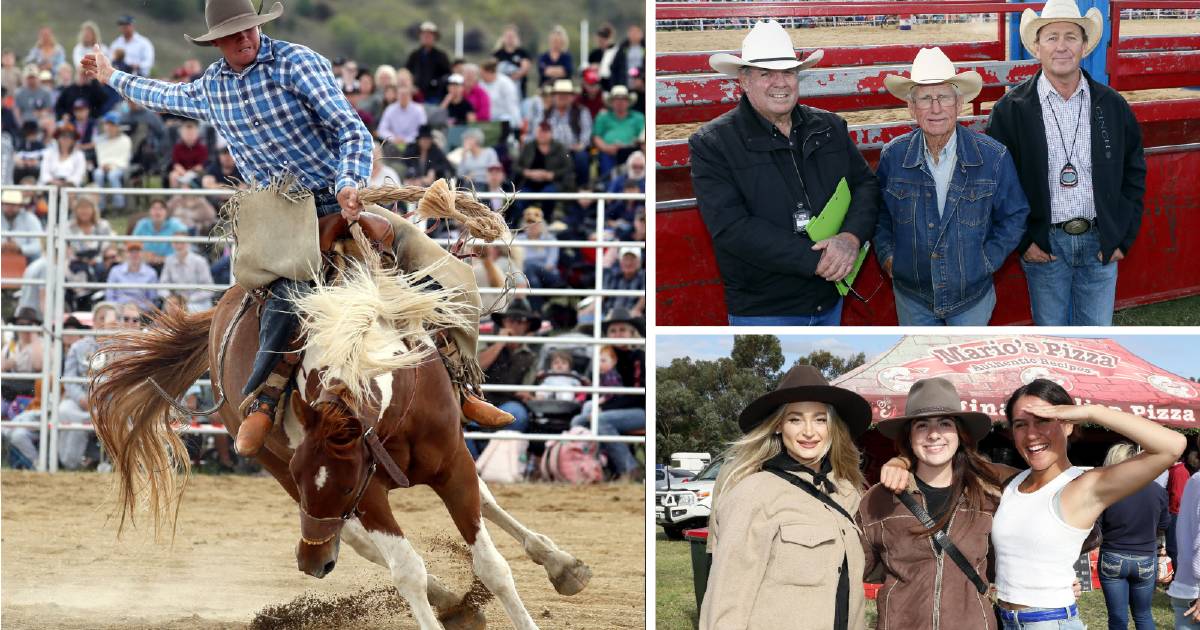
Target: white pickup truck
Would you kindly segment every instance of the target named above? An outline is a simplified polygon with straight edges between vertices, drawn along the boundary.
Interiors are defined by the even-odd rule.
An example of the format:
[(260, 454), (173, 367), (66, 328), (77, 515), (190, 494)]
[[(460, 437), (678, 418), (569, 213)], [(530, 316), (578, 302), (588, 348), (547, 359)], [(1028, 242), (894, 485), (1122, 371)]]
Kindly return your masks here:
[(672, 540), (682, 540), (684, 530), (705, 526), (711, 513), (712, 493), (720, 467), (720, 460), (715, 460), (706, 467), (691, 481), (671, 485), (669, 489), (655, 491), (655, 507), (656, 523), (663, 528), (667, 537)]

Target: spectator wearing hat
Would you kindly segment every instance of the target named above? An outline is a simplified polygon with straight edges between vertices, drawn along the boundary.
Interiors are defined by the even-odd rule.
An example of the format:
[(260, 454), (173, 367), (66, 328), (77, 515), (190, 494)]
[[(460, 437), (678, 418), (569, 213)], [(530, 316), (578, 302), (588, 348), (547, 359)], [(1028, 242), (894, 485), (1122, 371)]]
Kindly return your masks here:
[[(563, 282), (558, 269), (559, 247), (524, 247), (524, 255), (523, 270), (532, 288), (554, 288), (562, 286)], [(514, 246), (523, 241), (554, 242), (558, 239), (548, 230), (542, 209), (537, 206), (528, 206), (524, 211), (521, 223), (522, 230), (518, 232), (514, 240)], [(541, 300), (530, 299), (533, 306), (540, 310)]]
[(179, 130), (179, 139), (173, 147), (171, 155), (171, 167), (168, 176), (169, 184), (173, 188), (197, 187), (208, 163), (209, 153), (208, 147), (200, 138), (198, 123), (192, 119), (185, 119)]
[(32, 262), (40, 257), (42, 252), (41, 239), (37, 237), (12, 237), (7, 235), (16, 232), (44, 232), (42, 225), (33, 212), (28, 209), (25, 194), (19, 191), (9, 189), (0, 193), (0, 206), (2, 206), (2, 217), (0, 217), (0, 225), (3, 229), (3, 246), (6, 251), (18, 251), (25, 256), (27, 263)]
[(518, 30), (515, 25), (510, 24), (505, 27), (492, 55), (497, 62), (497, 71), (511, 79), (516, 87), (521, 98), (526, 97), (526, 78), (533, 66), (532, 57), (528, 51), (522, 47)]
[(395, 89), (396, 93), (396, 100), (385, 108), (376, 132), (376, 137), (402, 148), (416, 140), (419, 129), (428, 122), (425, 109), (421, 104), (414, 101), (412, 78), (410, 72), (397, 73)]
[(1094, 6), (1082, 17), (1078, 5), (1070, 0), (1050, 0), (1039, 15), (1030, 8), (1023, 12), (1019, 32), (1022, 43), (1042, 64), (1036, 75), (1010, 90), (993, 107), (986, 132), (1006, 146), (1013, 157), (1020, 182), (1030, 204), (1026, 231), (1017, 248), (1028, 284), (1034, 324), (1044, 326), (1087, 325), (1112, 325), (1119, 260), (1128, 255), (1141, 226), (1147, 168), (1139, 124), (1129, 104), (1118, 92), (1094, 80), (1080, 66), (1082, 59), (1097, 50), (1104, 33), (1104, 19)]
[(51, 110), (55, 102), (51, 90), (43, 85), (39, 79), (41, 72), (35, 65), (27, 65), (23, 72), (23, 85), (15, 91), (14, 102), (18, 119), (23, 122), (36, 121), (38, 112)]
[(607, 180), (614, 166), (623, 163), (636, 148), (645, 131), (645, 119), (642, 113), (630, 110), (631, 96), (628, 88), (622, 85), (616, 85), (606, 96), (607, 109), (596, 118), (592, 139), (599, 153), (599, 175), (602, 180)]
[(29, 51), (23, 63), (36, 65), (40, 69), (53, 72), (60, 66), (66, 64), (65, 50), (57, 41), (52, 31), (47, 25), (39, 29), (37, 42)]
[[(148, 216), (141, 218), (135, 225), (132, 236), (168, 237), (178, 235), (186, 235), (188, 231), (187, 226), (176, 217), (170, 216), (167, 204), (162, 199), (156, 198), (151, 201)], [(151, 264), (159, 264), (164, 258), (172, 253), (171, 242), (151, 242), (145, 244), (146, 255)]]
[(808, 365), (797, 365), (784, 375), (776, 389), (750, 403), (738, 419), (743, 435), (727, 452), (714, 490), (708, 544), (714, 559), (699, 619), (699, 629), (788, 627), (827, 630), (865, 630), (865, 600), (862, 584), (864, 557), (860, 536), (852, 515), (857, 512), (865, 485), (854, 440), (869, 428), (872, 407), (853, 391), (829, 385), (818, 369)]
[(463, 63), (460, 70), (463, 78), (464, 97), (473, 107), (478, 122), (487, 122), (493, 120), (492, 108), (488, 91), (480, 83), (480, 69), (478, 65), (473, 63)]
[(158, 274), (143, 258), (143, 246), (141, 242), (133, 241), (126, 244), (125, 260), (109, 269), (107, 281), (111, 285), (106, 291), (105, 300), (118, 304), (132, 304), (143, 310), (154, 309), (157, 292), (151, 288), (120, 288), (121, 284), (158, 284)]
[(625, 85), (631, 88), (631, 70), (637, 70), (640, 77), (646, 64), (646, 50), (642, 26), (638, 24), (631, 24), (627, 29), (627, 37), (620, 45), (614, 57), (611, 67), (611, 85), (607, 89), (617, 85)]
[(71, 121), (78, 133), (78, 148), (84, 152), (85, 158), (90, 163), (94, 163), (94, 141), (96, 133), (97, 122), (92, 116), (92, 109), (90, 104), (85, 98), (75, 99)]
[(477, 119), (477, 114), (474, 107), (465, 97), (464, 79), (461, 74), (453, 73), (446, 79), (447, 93), (440, 104), (440, 108), (446, 111), (449, 125), (462, 125), (475, 123)]
[[(518, 342), (498, 342), (490, 345), (479, 353), (479, 361), (485, 375), (484, 382), (493, 385), (520, 385), (529, 384), (535, 371), (537, 357), (527, 344)], [(505, 311), (491, 314), (496, 328), (496, 335), (503, 337), (519, 337), (535, 335), (541, 327), (542, 319), (524, 300), (515, 300)], [(488, 392), (488, 398), (491, 403), (514, 416), (515, 421), (506, 429), (523, 433), (528, 428), (529, 412), (523, 401), (533, 398), (530, 392)], [(477, 458), (485, 445), (469, 439), (467, 445), (473, 457)], [(479, 430), (479, 426), (472, 423), (467, 425), (467, 430)]]
[(524, 145), (513, 168), (513, 178), (521, 192), (569, 192), (575, 190), (575, 171), (571, 157), (566, 147), (554, 139), (551, 124), (544, 121), (537, 125), (534, 142), (529, 142)]
[(119, 51), (123, 51), (123, 61), (129, 68), (130, 73), (145, 77), (150, 76), (155, 60), (155, 50), (151, 41), (141, 34), (136, 32), (135, 21), (132, 15), (123, 15), (118, 19), (117, 24), (121, 34), (110, 44), (110, 49), (115, 57)]
[(49, 145), (43, 152), (38, 183), (43, 185), (50, 184), (58, 186), (82, 186), (86, 173), (86, 161), (83, 153), (77, 145), (79, 137), (75, 126), (70, 123), (59, 124), (54, 133), (55, 142)]
[(407, 185), (430, 186), (435, 180), (449, 176), (453, 168), (443, 151), (433, 140), (432, 130), (428, 124), (420, 126), (415, 142), (410, 143), (405, 149), (402, 162), (405, 166), (404, 180)]
[[(612, 24), (606, 22), (599, 27), (594, 35), (596, 44), (595, 48), (591, 49), (588, 54), (585, 75), (587, 70), (593, 70), (598, 84), (602, 79), (606, 79), (610, 76), (612, 61), (617, 53), (617, 46), (614, 40), (615, 29)], [(605, 85), (600, 91), (610, 86)]]
[(601, 83), (601, 79), (598, 71), (589, 67), (583, 71), (581, 84), (583, 89), (577, 98), (577, 102), (588, 110), (595, 121), (604, 109), (606, 104), (605, 94)]
[(489, 60), (481, 64), (479, 85), (486, 91), (490, 105), (490, 112), (491, 120), (507, 123), (509, 131), (518, 129), (521, 123), (520, 100), (520, 95), (515, 83), (506, 75), (498, 71), (498, 62), (494, 60)]
[(551, 124), (554, 138), (570, 151), (574, 162), (576, 181), (579, 185), (585, 185), (589, 180), (590, 156), (593, 122), (590, 112), (576, 101), (575, 89), (570, 79), (559, 79), (553, 83), (553, 107), (545, 113), (544, 120)]
[(487, 169), (494, 165), (501, 164), (494, 148), (487, 146), (483, 146), (484, 134), (482, 130), (477, 128), (469, 128), (462, 134), (462, 145), (457, 169), (457, 173), (460, 180), (471, 181), (474, 188), (481, 188), (485, 185), (487, 177)]
[(576, 73), (573, 58), (569, 50), (569, 39), (566, 29), (560, 25), (555, 25), (548, 35), (548, 50), (538, 57), (539, 85), (544, 85), (565, 79), (569, 79)]
[(99, 82), (85, 75), (81, 68), (76, 68), (74, 79), (69, 85), (63, 86), (59, 92), (54, 105), (55, 116), (60, 120), (66, 117), (73, 117), (80, 101), (84, 102), (89, 108), (89, 119), (96, 118), (108, 100), (109, 96)]
[[(645, 395), (640, 394), (606, 394), (601, 399), (596, 429), (598, 435), (625, 435), (644, 430), (646, 417)], [(643, 346), (619, 344), (604, 347), (616, 355), (615, 370), (619, 376), (619, 387), (645, 388), (645, 352)], [(603, 321), (605, 337), (631, 339), (644, 337), (644, 319), (634, 315), (624, 308), (609, 309), (608, 317)], [(616, 442), (607, 442), (600, 444), (618, 478), (633, 479), (639, 464), (627, 444)], [(571, 424), (576, 427), (591, 427), (593, 403), (590, 399), (584, 405), (579, 414), (573, 418)]]
[(899, 325), (962, 325), (987, 326), (997, 300), (992, 277), (1021, 240), (1029, 210), (1013, 162), (1004, 145), (987, 136), (956, 124), (959, 111), (979, 94), (983, 80), (975, 70), (955, 74), (954, 64), (939, 48), (922, 48), (911, 66), (910, 78), (898, 74), (884, 77), (887, 90), (906, 103), (919, 128), (890, 141), (882, 151), (877, 171), (884, 202), (879, 212), (874, 238), (875, 254), (892, 281)]
[(604, 297), (604, 305), (610, 309), (624, 308), (628, 310), (636, 316), (644, 316), (646, 283), (645, 272), (642, 266), (642, 252), (641, 248), (631, 246), (620, 248), (617, 268), (608, 270), (604, 278), (604, 290), (629, 290), (642, 292), (641, 296)]
[[(738, 80), (743, 94), (736, 108), (705, 125), (689, 139), (693, 184), (700, 211), (713, 242), (731, 325), (839, 325), (843, 301), (834, 283), (849, 276), (862, 247), (874, 233), (880, 197), (878, 181), (850, 137), (846, 122), (837, 115), (798, 104), (799, 86), (798, 71), (815, 65), (824, 54), (819, 51), (800, 61), (789, 36), (777, 21), (758, 22), (744, 39), (740, 58), (727, 53), (714, 54), (709, 61), (714, 70)], [(807, 222), (825, 208), (843, 178), (849, 186), (850, 200), (839, 234), (816, 242), (807, 234)]]
[(405, 66), (413, 75), (415, 87), (422, 93), (425, 103), (441, 103), (447, 92), (445, 78), (452, 72), (449, 56), (435, 45), (441, 35), (435, 23), (427, 21), (420, 24), (419, 40), (420, 46), (409, 55)]

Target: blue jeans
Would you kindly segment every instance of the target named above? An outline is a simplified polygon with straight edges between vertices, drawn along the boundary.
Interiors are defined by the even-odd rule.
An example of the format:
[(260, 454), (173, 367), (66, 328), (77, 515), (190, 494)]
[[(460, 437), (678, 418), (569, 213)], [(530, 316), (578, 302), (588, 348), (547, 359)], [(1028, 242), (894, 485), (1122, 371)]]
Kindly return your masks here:
[(1136, 630), (1151, 630), (1155, 627), (1151, 612), (1151, 603), (1157, 575), (1157, 556), (1112, 552), (1101, 552), (1099, 562), (1100, 582), (1107, 605), (1109, 630), (1127, 629), (1131, 609)]
[(1096, 326), (1112, 326), (1118, 265), (1115, 261), (1104, 265), (1098, 258), (1100, 247), (1097, 227), (1078, 236), (1069, 235), (1060, 229), (1052, 227), (1050, 233), (1051, 246), (1056, 260), (1044, 263), (1032, 263), (1021, 260), (1028, 284), (1034, 323), (1039, 326), (1091, 325)]
[(839, 298), (835, 305), (824, 312), (813, 315), (748, 316), (738, 316), (729, 314), (728, 318), (730, 326), (838, 326), (841, 322), (841, 317), (844, 300)]
[[(1001, 630), (1086, 630), (1086, 626), (1081, 618), (1077, 615), (1071, 618), (1046, 621), (1024, 622), (1011, 621), (1006, 619), (1001, 620)], [(1033, 612), (1047, 610), (1043, 608), (1028, 608), (1021, 612)]]
[(1200, 630), (1200, 622), (1195, 621), (1190, 617), (1185, 616), (1185, 612), (1191, 605), (1191, 600), (1173, 597), (1170, 597), (1172, 607), (1175, 617), (1175, 623), (1174, 630)]
[(900, 290), (894, 290), (895, 301), (899, 325), (904, 326), (987, 326), (996, 304), (996, 294), (994, 284), (975, 304), (963, 311), (945, 318), (939, 318), (934, 315), (932, 309), (921, 300), (912, 297)]
[[(598, 435), (618, 435), (645, 429), (646, 414), (644, 409), (631, 408), (600, 411), (598, 418)], [(601, 447), (618, 474), (624, 474), (638, 467), (638, 463), (628, 444), (617, 442), (602, 442)], [(588, 428), (591, 426), (591, 417), (592, 401), (588, 400), (584, 405), (580, 414), (573, 418), (571, 425)]]
[[(515, 421), (510, 425), (503, 429), (524, 433), (529, 426), (529, 411), (522, 402), (515, 400), (510, 400), (498, 406), (498, 408), (513, 415)], [(488, 440), (475, 440), (467, 439), (466, 444), (473, 459), (477, 459), (487, 445)], [(476, 423), (472, 422), (466, 425), (465, 431), (480, 431), (485, 430)]]
[[(103, 168), (98, 167), (93, 170), (93, 182), (99, 187), (103, 187), (120, 188), (124, 186), (124, 169), (112, 168), (106, 174)], [(124, 195), (113, 195), (111, 199), (111, 207), (124, 208), (126, 203)]]

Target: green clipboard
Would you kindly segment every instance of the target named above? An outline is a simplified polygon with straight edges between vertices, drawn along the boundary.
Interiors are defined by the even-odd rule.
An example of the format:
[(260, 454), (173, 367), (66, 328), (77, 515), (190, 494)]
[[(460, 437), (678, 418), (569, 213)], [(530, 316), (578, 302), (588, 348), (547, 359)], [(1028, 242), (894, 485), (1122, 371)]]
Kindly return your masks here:
[[(851, 195), (845, 178), (841, 178), (833, 194), (819, 215), (811, 220), (807, 225), (806, 230), (809, 236), (814, 242), (833, 237), (840, 232), (851, 200)], [(850, 293), (851, 287), (865, 260), (869, 251), (870, 243), (866, 242), (861, 248), (852, 270), (846, 278), (834, 283), (840, 295), (844, 297)]]

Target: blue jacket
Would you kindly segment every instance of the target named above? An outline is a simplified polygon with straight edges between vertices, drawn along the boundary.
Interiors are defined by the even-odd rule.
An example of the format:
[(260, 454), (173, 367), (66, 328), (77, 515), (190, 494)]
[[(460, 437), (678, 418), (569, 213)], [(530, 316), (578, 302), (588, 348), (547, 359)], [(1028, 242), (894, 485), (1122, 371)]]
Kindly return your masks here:
[(1019, 243), (1025, 230), (1029, 204), (1019, 182), (1013, 161), (1003, 143), (959, 125), (957, 129), (957, 161), (949, 187), (943, 214), (939, 217), (935, 184), (924, 159), (924, 141), (919, 128), (891, 141), (882, 150), (877, 173), (884, 202), (879, 212), (874, 241), (875, 252), (881, 264), (892, 258), (893, 284), (896, 290), (923, 301), (937, 318), (946, 318), (972, 307), (992, 285), (992, 276)]

